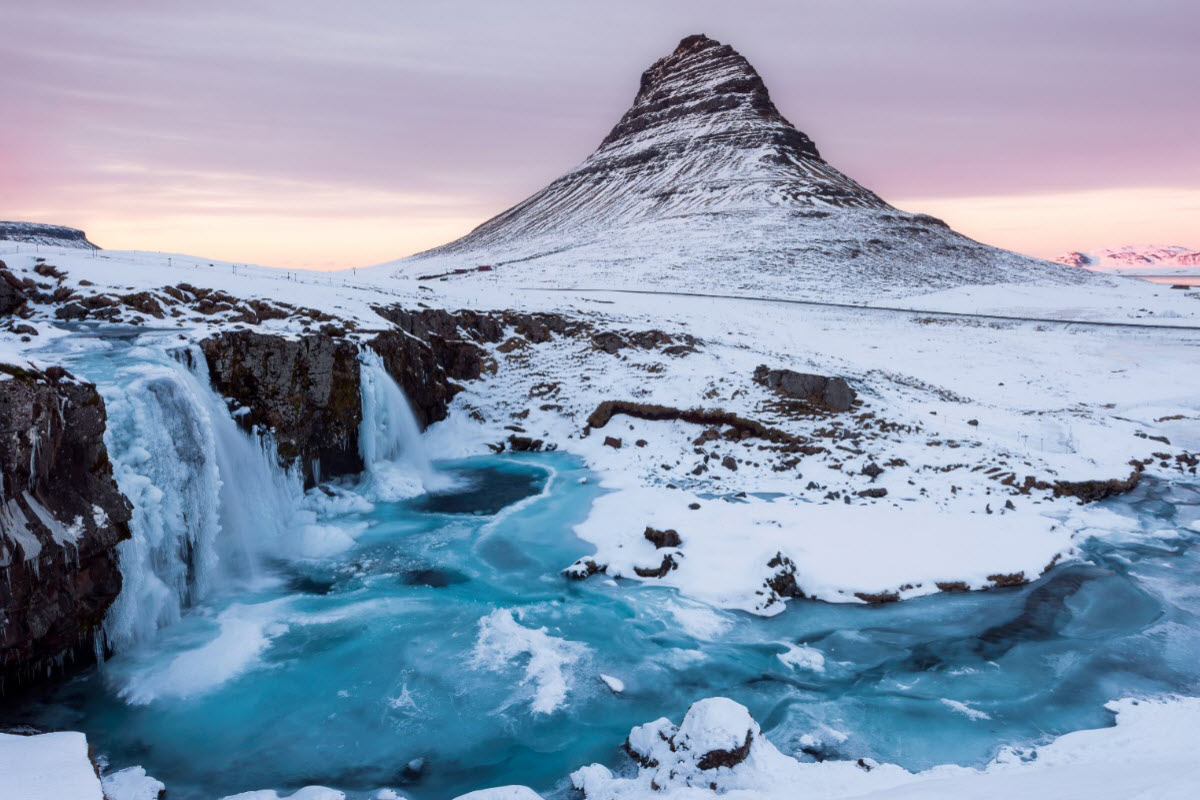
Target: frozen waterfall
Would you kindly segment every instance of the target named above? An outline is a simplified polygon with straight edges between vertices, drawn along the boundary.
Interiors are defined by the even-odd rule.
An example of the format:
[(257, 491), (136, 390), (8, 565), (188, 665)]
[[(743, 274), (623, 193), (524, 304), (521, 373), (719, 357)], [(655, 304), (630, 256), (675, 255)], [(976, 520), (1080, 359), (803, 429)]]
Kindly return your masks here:
[(104, 629), (107, 642), (116, 650), (147, 640), (159, 628), (178, 620), (184, 608), (207, 595), (217, 584), (254, 579), (262, 554), (275, 544), (303, 494), (299, 476), (281, 469), (271, 444), (238, 428), (225, 403), (210, 387), (205, 359), (195, 348), (182, 352), (186, 364), (143, 349), (138, 360), (120, 368), (105, 392), (109, 417), (107, 444), (114, 463), (117, 485), (133, 504), (132, 537), (118, 548), (124, 587), (105, 619)]
[(390, 499), (448, 487), (449, 480), (435, 469), (425, 449), (419, 425), (403, 390), (387, 371), (379, 354), (369, 348), (360, 350), (362, 418), (359, 433), (359, 447), (367, 473), (365, 477), (378, 499)]

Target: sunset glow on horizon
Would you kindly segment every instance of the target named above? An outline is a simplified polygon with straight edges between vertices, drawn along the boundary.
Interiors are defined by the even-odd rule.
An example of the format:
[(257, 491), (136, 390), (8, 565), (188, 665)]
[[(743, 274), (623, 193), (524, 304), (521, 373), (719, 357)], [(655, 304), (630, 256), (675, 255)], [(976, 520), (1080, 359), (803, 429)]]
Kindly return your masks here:
[(276, 266), (333, 269), (383, 262), (452, 240), (574, 167), (598, 144), (633, 99), (640, 73), (685, 35), (702, 31), (734, 46), (759, 70), (783, 114), (814, 139), (825, 159), (899, 208), (933, 214), (972, 238), (1045, 258), (1071, 250), (1144, 242), (1200, 247), (1200, 105), (1194, 101), (1200, 58), (1191, 35), (1200, 23), (1200, 7), (1175, 0), (1154, 0), (1137, 8), (1118, 2), (1022, 2), (986, 7), (936, 0), (749, 4), (735, 11), (718, 2), (595, 5), (534, 2), (508, 6), (473, 0), (427, 6), (368, 2), (344, 4), (254, 2), (175, 7), (139, 0), (97, 6), (77, 0), (0, 9), (6, 43), (0, 54), (0, 88), (9, 112), (0, 133), (0, 218), (82, 227), (101, 248), (163, 251)]

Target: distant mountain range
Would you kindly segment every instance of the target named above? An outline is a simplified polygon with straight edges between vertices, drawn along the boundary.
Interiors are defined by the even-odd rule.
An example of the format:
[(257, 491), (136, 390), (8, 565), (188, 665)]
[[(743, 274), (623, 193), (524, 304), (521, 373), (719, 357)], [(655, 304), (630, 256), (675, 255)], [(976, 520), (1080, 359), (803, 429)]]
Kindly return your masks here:
[(1184, 275), (1200, 274), (1200, 250), (1181, 246), (1141, 245), (1128, 245), (1120, 247), (1086, 252), (1077, 251), (1068, 253), (1053, 259), (1058, 263), (1074, 267), (1081, 267), (1101, 272), (1131, 275), (1141, 274)]
[(63, 226), (15, 221), (0, 221), (0, 242), (7, 241), (19, 243), (98, 250), (97, 246), (87, 240), (85, 233), (81, 230)]
[(703, 35), (690, 36), (643, 74), (634, 103), (590, 157), (537, 193), (486, 222), (461, 239), (387, 266), (406, 277), (448, 276), (455, 280), (513, 280), (525, 285), (616, 288), (651, 287), (690, 291), (849, 299), (929, 292), (969, 284), (1024, 283), (1079, 284), (1106, 280), (1091, 273), (989, 247), (966, 238), (931, 216), (901, 212), (824, 160), (812, 140), (794, 127), (776, 108), (761, 77), (740, 53)]

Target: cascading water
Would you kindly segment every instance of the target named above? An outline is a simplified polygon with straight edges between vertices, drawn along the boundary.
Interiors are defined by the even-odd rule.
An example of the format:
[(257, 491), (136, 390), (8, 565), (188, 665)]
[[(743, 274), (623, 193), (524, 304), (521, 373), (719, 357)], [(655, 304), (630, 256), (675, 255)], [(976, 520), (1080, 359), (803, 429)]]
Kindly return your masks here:
[[(367, 472), (366, 479), (372, 489), (371, 494), (381, 499), (397, 499), (426, 491), (446, 488), (450, 482), (435, 469), (424, 447), (419, 426), (405, 393), (387, 371), (379, 354), (368, 348), (360, 350), (362, 417), (359, 433), (359, 447)], [(416, 482), (410, 478), (415, 473)]]
[(136, 360), (117, 369), (113, 380), (99, 382), (108, 406), (109, 426), (106, 436), (119, 488), (133, 502), (132, 538), (118, 546), (124, 587), (105, 620), (104, 630), (109, 646), (119, 650), (147, 640), (161, 627), (179, 620), (183, 610), (212, 591), (215, 585), (255, 577), (260, 557), (275, 541), (302, 497), (300, 478), (281, 469), (266, 444), (238, 428), (222, 399), (210, 387), (204, 358), (198, 351), (184, 352), (187, 367), (158, 350), (136, 348)]

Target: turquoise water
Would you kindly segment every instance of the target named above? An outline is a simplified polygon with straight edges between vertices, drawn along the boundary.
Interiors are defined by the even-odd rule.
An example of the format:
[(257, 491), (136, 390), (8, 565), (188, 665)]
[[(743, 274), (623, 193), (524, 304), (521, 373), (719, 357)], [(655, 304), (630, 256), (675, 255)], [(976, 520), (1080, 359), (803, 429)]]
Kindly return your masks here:
[[(656, 586), (594, 577), (582, 583), (567, 581), (559, 571), (591, 549), (571, 533), (601, 489), (577, 458), (553, 452), (437, 463), (454, 488), (388, 503), (349, 483), (309, 495), (323, 526), (352, 532), (353, 545), (339, 552), (308, 558), (278, 547), (255, 549), (255, 574), (215, 575), (210, 590), (162, 628), (135, 641), (101, 668), (3, 709), (3, 719), (82, 731), (114, 768), (138, 764), (167, 784), (172, 800), (212, 798), (240, 791), (324, 784), (363, 798), (385, 786), (418, 800), (436, 800), (486, 786), (523, 782), (550, 796), (569, 796), (568, 772), (593, 761), (622, 766), (620, 746), (631, 727), (664, 715), (678, 720), (691, 702), (707, 696), (728, 695), (749, 707), (775, 745), (801, 758), (875, 758), (918, 770), (939, 763), (982, 764), (1003, 744), (1035, 743), (1046, 737), (1111, 723), (1104, 702), (1132, 694), (1200, 691), (1200, 534), (1189, 527), (1200, 515), (1200, 490), (1195, 485), (1148, 482), (1135, 494), (1105, 504), (1116, 514), (1139, 521), (1135, 532), (1084, 544), (1085, 560), (1058, 567), (1031, 586), (971, 594), (933, 596), (881, 607), (798, 602), (770, 620), (713, 609)], [(121, 395), (129, 354), (107, 361), (91, 352), (85, 359), (110, 401), (116, 437), (143, 437), (150, 414)], [(253, 453), (212, 458), (210, 466), (253, 472)], [(119, 466), (134, 443), (113, 441)], [(233, 480), (219, 488), (253, 505)], [(625, 683), (618, 695), (601, 680), (602, 673)]]
[[(571, 534), (597, 490), (574, 458), (553, 454), (518, 459), (484, 458), (449, 465), (471, 488), (442, 498), (379, 505), (361, 517), (370, 525), (352, 551), (325, 561), (274, 564), (275, 589), (218, 599), (193, 610), (147, 649), (119, 656), (102, 671), (84, 675), (43, 700), (32, 716), (43, 724), (82, 729), (115, 766), (136, 763), (166, 782), (173, 798), (198, 798), (262, 787), (293, 788), (316, 782), (363, 794), (390, 785), (415, 798), (443, 798), (484, 786), (520, 781), (552, 794), (572, 768), (594, 761), (621, 764), (618, 747), (631, 726), (665, 714), (676, 718), (697, 698), (722, 693), (748, 705), (777, 746), (804, 757), (875, 758), (918, 768), (946, 762), (981, 763), (1000, 746), (1110, 723), (1103, 702), (1129, 693), (1196, 692), (1200, 646), (1200, 552), (1191, 531), (1088, 545), (1089, 563), (1066, 565), (1025, 589), (930, 597), (882, 608), (793, 603), (786, 614), (765, 621), (689, 603), (668, 590), (597, 580), (569, 584), (557, 572), (589, 549)], [(243, 636), (262, 630), (266, 643), (245, 670), (193, 697), (177, 697), (157, 670), (176, 657), (201, 650), (230, 619), (248, 620)], [(1195, 488), (1156, 484), (1115, 506), (1156, 530), (1197, 514)], [(824, 657), (824, 672), (791, 667), (777, 657), (796, 642), (805, 642)], [(565, 691), (550, 711), (533, 708), (560, 673)], [(193, 665), (200, 674), (221, 673), (222, 654), (209, 654)], [(119, 696), (151, 685), (161, 694), (142, 705)], [(626, 682), (624, 694), (613, 694), (597, 677), (602, 672)], [(972, 719), (942, 701), (958, 701), (989, 717)], [(547, 639), (530, 643), (521, 632), (544, 627)], [(527, 670), (537, 659), (551, 662), (542, 675)]]

